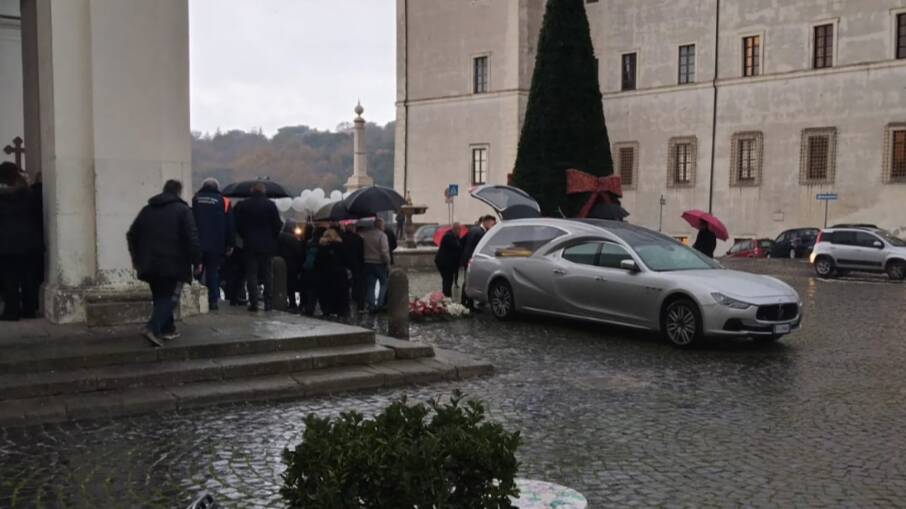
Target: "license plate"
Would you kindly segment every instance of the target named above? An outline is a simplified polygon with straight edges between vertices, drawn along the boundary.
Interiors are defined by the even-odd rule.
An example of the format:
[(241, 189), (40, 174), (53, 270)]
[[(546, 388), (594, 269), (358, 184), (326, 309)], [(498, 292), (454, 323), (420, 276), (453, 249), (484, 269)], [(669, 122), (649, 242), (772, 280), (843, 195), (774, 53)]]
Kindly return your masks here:
[(774, 328), (774, 333), (777, 334), (786, 334), (790, 332), (791, 328), (790, 324), (781, 324), (779, 325), (775, 325)]

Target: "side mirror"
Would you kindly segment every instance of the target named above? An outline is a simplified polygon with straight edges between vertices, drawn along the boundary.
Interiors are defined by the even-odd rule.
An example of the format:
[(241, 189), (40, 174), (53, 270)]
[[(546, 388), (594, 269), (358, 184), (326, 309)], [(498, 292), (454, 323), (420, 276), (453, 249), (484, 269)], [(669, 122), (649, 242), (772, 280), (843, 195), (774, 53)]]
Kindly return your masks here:
[(620, 261), (620, 268), (629, 272), (635, 273), (639, 272), (639, 268), (635, 261), (630, 259), (625, 259)]
[(883, 249), (884, 245), (881, 241), (875, 240), (872, 245), (876, 248), (879, 249)]

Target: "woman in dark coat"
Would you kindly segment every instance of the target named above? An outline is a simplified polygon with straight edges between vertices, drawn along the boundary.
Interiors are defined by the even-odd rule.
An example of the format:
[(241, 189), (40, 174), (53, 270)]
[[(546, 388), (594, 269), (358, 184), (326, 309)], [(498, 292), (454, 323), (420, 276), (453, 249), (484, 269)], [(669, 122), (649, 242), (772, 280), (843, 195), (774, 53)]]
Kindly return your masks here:
[(302, 310), (303, 314), (310, 316), (314, 315), (318, 301), (320, 282), (320, 275), (317, 269), (317, 258), (319, 250), (319, 241), (324, 232), (323, 228), (316, 228), (311, 225), (307, 225), (303, 234), (304, 242), (304, 248), (301, 279), (302, 299)]
[(452, 289), (455, 277), (458, 272), (462, 255), (462, 244), (460, 240), (461, 224), (455, 223), (449, 231), (445, 233), (441, 240), (440, 245), (435, 257), (435, 264), (442, 277), (442, 288), (444, 296), (448, 297), (452, 297)]
[(715, 234), (706, 227), (700, 230), (693, 246), (694, 248), (707, 256), (713, 258), (714, 252), (716, 248), (717, 239)]
[(318, 243), (318, 250), (316, 268), (320, 279), (319, 283), (318, 298), (322, 312), (326, 316), (347, 316), (349, 307), (349, 291), (347, 273), (347, 257), (344, 251), (343, 243), (338, 231), (334, 228), (330, 228), (321, 237)]

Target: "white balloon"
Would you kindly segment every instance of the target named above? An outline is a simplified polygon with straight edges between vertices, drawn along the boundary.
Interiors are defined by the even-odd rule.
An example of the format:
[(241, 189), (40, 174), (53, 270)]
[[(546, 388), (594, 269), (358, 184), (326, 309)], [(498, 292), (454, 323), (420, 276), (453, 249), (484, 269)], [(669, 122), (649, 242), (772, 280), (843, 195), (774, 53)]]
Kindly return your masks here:
[(306, 189), (301, 192), (300, 197), (303, 199), (307, 198), (310, 194), (311, 196), (311, 190)]
[(311, 213), (315, 212), (318, 203), (318, 199), (312, 194), (309, 194), (304, 200), (304, 205), (303, 209)]
[(312, 195), (316, 197), (319, 201), (325, 197), (325, 193), (323, 189), (319, 188), (317, 188), (312, 191)]
[(292, 205), (292, 198), (281, 198), (276, 200), (276, 205), (279, 211), (283, 213), (288, 212)]
[(302, 197), (297, 197), (291, 200), (291, 206), (294, 211), (299, 212), (303, 212), (305, 209), (305, 202)]
[(330, 195), (330, 199), (333, 201), (339, 201), (343, 199), (343, 197), (342, 192), (338, 190), (333, 190)]

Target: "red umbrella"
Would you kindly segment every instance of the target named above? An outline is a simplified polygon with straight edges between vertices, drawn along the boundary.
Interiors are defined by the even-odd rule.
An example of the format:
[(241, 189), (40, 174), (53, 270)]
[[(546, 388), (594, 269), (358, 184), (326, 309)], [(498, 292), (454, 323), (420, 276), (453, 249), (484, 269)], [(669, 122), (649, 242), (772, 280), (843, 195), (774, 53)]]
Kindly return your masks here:
[(726, 241), (729, 238), (728, 231), (724, 224), (716, 217), (700, 210), (693, 209), (683, 213), (681, 217), (689, 223), (693, 227), (700, 230), (706, 228), (712, 232), (718, 239)]
[[(438, 228), (433, 236), (433, 241), (435, 245), (440, 246), (443, 236), (453, 228), (450, 226), (444, 226)], [(462, 238), (466, 236), (468, 232), (468, 228), (460, 226), (459, 237)]]

